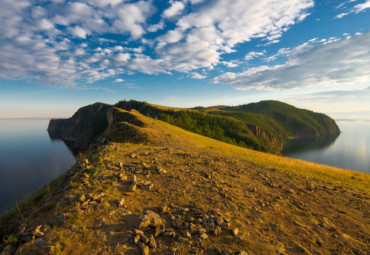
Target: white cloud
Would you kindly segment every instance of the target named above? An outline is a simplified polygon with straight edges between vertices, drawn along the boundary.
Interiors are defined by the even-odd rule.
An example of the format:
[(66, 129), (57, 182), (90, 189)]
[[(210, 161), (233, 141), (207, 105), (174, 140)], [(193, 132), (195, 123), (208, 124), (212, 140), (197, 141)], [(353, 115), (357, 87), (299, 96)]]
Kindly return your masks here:
[(147, 29), (149, 32), (157, 32), (158, 30), (162, 30), (165, 26), (165, 24), (163, 20), (159, 22), (160, 23), (150, 25)]
[(79, 37), (85, 39), (87, 34), (87, 32), (82, 28), (78, 26), (71, 28), (70, 29), (71, 34), (77, 37)]
[(126, 63), (130, 58), (131, 57), (129, 53), (121, 53), (119, 54), (115, 57), (115, 58), (117, 62), (121, 62)]
[(226, 73), (215, 78), (214, 82), (222, 82), (229, 83), (237, 89), (248, 89), (252, 88), (263, 89), (285, 89), (299, 87), (346, 85), (353, 85), (370, 80), (370, 75), (368, 70), (370, 70), (370, 47), (370, 33), (360, 35), (356, 35), (352, 37), (346, 37), (340, 40), (334, 40), (329, 43), (318, 46), (310, 47), (303, 45), (294, 49), (287, 57), (287, 62), (281, 65), (267, 66), (263, 66), (249, 69), (241, 73)]
[(249, 61), (250, 60), (260, 57), (265, 55), (266, 51), (256, 52), (257, 51), (252, 51), (248, 53), (247, 53), (245, 57), (245, 60)]
[(357, 13), (365, 10), (366, 9), (370, 8), (370, 0), (367, 0), (366, 2), (359, 4), (355, 5), (354, 8), (356, 12)]
[(199, 74), (199, 73), (194, 72), (191, 74), (191, 78), (194, 79), (203, 79), (207, 78), (207, 76)]
[[(370, 8), (370, 0), (366, 0), (365, 2), (354, 5), (352, 8), (335, 16), (335, 18), (339, 19), (352, 13), (356, 13), (356, 14), (366, 10), (366, 9)], [(357, 0), (352, 0), (338, 6), (339, 9), (343, 7), (345, 5), (352, 2), (354, 2)]]
[(184, 10), (185, 6), (183, 2), (179, 1), (172, 1), (171, 4), (171, 6), (163, 12), (163, 17), (168, 18), (170, 18), (179, 15)]
[(124, 82), (124, 79), (118, 78), (114, 80), (115, 83), (119, 83)]
[[(313, 0), (293, 0), (289, 1), (271, 0), (218, 0), (210, 1), (194, 0), (170, 1), (170, 7), (161, 14), (161, 10), (156, 9), (156, 1), (148, 0), (127, 1), (121, 0), (81, 0), (69, 1), (57, 0), (40, 2), (28, 0), (1, 0), (0, 17), (0, 77), (6, 79), (24, 80), (57, 86), (73, 86), (77, 84), (93, 82), (120, 74), (128, 74), (139, 72), (148, 74), (167, 73), (174, 71), (184, 72), (190, 74), (200, 69), (211, 70), (218, 65), (224, 65), (228, 67), (237, 67), (238, 61), (224, 61), (222, 54), (234, 52), (236, 45), (256, 38), (272, 42), (278, 40), (282, 33), (305, 17), (313, 5)], [(170, 30), (160, 31), (169, 26)]]

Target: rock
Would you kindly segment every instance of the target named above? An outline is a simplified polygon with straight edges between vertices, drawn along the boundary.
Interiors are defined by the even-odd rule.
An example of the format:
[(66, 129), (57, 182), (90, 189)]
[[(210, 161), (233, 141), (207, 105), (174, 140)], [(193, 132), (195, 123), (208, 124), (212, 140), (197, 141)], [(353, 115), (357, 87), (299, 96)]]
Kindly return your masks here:
[(35, 236), (37, 238), (41, 237), (45, 235), (44, 232), (39, 231), (39, 232), (36, 233)]
[(231, 250), (227, 249), (223, 249), (222, 251), (222, 255), (232, 255), (233, 253)]
[(237, 252), (236, 253), (236, 254), (241, 255), (248, 255), (248, 253), (246, 251), (242, 250)]
[(81, 195), (80, 195), (78, 199), (80, 202), (84, 202), (86, 198), (84, 194), (83, 194)]
[(32, 233), (32, 235), (36, 235), (39, 231), (40, 233), (40, 230), (42, 226), (43, 225), (38, 225), (34, 230)]
[(140, 216), (140, 222), (138, 226), (139, 229), (142, 228), (148, 227), (149, 226), (154, 228), (163, 224), (164, 224), (164, 221), (157, 213), (147, 210), (144, 215)]
[(215, 227), (215, 229), (213, 231), (213, 232), (216, 236), (221, 234), (222, 230), (220, 226), (219, 226)]
[(125, 202), (124, 198), (122, 198), (118, 200), (117, 203), (118, 206), (123, 206), (124, 202)]
[(233, 230), (232, 228), (232, 233), (235, 237), (236, 236), (239, 234), (239, 229), (238, 228), (234, 228)]
[(133, 175), (131, 178), (131, 183), (135, 184), (136, 182), (137, 184), (137, 179), (136, 175)]
[(66, 221), (64, 220), (68, 219), (68, 215), (64, 213), (62, 213), (58, 215), (58, 220), (61, 221)]
[(129, 191), (131, 192), (135, 192), (137, 188), (137, 184), (135, 183), (133, 184), (129, 187)]
[(216, 224), (220, 226), (222, 226), (222, 225), (224, 222), (223, 218), (219, 216), (217, 217), (216, 218)]
[(137, 246), (139, 244), (140, 240), (140, 235), (136, 234), (138, 235), (135, 235), (134, 240), (134, 242)]
[(191, 235), (189, 231), (187, 230), (186, 230), (182, 231), (182, 233), (183, 237), (191, 239)]
[(150, 248), (151, 248), (155, 249), (157, 246), (155, 239), (153, 235), (150, 235), (149, 240), (149, 244)]
[(141, 242), (145, 243), (146, 245), (149, 241), (149, 238), (143, 233), (141, 233), (139, 234)]
[(162, 213), (166, 212), (167, 210), (167, 205), (162, 205), (159, 207), (159, 211)]
[(206, 233), (202, 233), (200, 236), (200, 238), (204, 240), (207, 239), (208, 239), (208, 235)]
[(146, 245), (142, 243), (140, 244), (142, 255), (149, 255), (149, 247)]
[(163, 224), (160, 225), (155, 228), (154, 235), (154, 237), (157, 237), (165, 231), (165, 225)]
[(117, 176), (118, 179), (122, 181), (126, 181), (127, 179), (127, 175), (126, 177), (123, 173), (119, 173)]
[(55, 250), (55, 246), (46, 246), (42, 249), (44, 250), (44, 254), (54, 254)]
[(151, 191), (153, 189), (154, 185), (152, 184), (148, 185), (143, 185), (140, 187), (144, 190)]
[(201, 236), (202, 234), (207, 232), (208, 231), (204, 228), (199, 228), (198, 231)]

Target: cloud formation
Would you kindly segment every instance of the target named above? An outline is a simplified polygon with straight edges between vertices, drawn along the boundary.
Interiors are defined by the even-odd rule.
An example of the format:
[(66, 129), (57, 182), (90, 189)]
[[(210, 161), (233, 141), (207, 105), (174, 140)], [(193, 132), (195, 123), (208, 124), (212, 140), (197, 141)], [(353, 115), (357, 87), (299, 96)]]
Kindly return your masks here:
[(352, 37), (348, 36), (340, 40), (333, 40), (322, 44), (316, 45), (312, 43), (306, 43), (290, 50), (284, 50), (287, 60), (284, 64), (274, 65), (269, 66), (265, 65), (248, 69), (240, 73), (235, 73), (227, 72), (213, 79), (215, 83), (222, 82), (231, 84), (238, 89), (248, 89), (252, 88), (268, 90), (285, 89), (301, 87), (341, 85), (352, 85), (370, 80), (370, 76), (369, 72), (370, 68), (370, 31), (369, 33), (356, 35)]
[(223, 54), (234, 52), (237, 45), (257, 38), (269, 42), (276, 42), (287, 29), (304, 19), (313, 5), (313, 0), (293, 0), (289, 1), (271, 0), (216, 0), (212, 1), (200, 0), (172, 0), (166, 9), (159, 9), (155, 1), (147, 0), (132, 1), (116, 0), (78, 0), (74, 1), (44, 0), (39, 2), (28, 0), (0, 0), (1, 7), (0, 14), (0, 78), (29, 81), (56, 86), (74, 86), (108, 78), (114, 78), (118, 75), (139, 72), (149, 74), (179, 72), (184, 72), (195, 78), (202, 78), (194, 72), (199, 68), (211, 70), (218, 65), (236, 66), (235, 62), (223, 60)]
[[(339, 14), (334, 17), (338, 19), (339, 19), (350, 14), (356, 13), (354, 14), (356, 14), (361, 12), (369, 8), (370, 8), (370, 0), (364, 0), (364, 2), (357, 4), (352, 7), (348, 10), (348, 8), (346, 11)], [(355, 0), (351, 0), (349, 1), (341, 4), (336, 8), (340, 9), (343, 8), (346, 4), (351, 3), (357, 1)]]

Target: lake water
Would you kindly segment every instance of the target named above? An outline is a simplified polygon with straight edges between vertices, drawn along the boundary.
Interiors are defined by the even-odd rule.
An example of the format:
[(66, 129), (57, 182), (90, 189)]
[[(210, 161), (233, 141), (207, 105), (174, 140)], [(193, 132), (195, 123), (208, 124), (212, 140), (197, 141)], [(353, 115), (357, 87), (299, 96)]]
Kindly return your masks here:
[(49, 137), (47, 130), (49, 120), (0, 120), (0, 214), (5, 210), (14, 207), (15, 203), (32, 194), (50, 181), (56, 178), (69, 169), (75, 162), (75, 158), (72, 153), (62, 141), (52, 141)]
[(291, 147), (286, 150), (283, 154), (290, 157), (323, 164), (369, 173), (370, 173), (370, 120), (335, 120), (341, 130), (341, 134), (335, 139), (324, 139), (313, 141), (301, 141), (297, 140), (292, 142)]

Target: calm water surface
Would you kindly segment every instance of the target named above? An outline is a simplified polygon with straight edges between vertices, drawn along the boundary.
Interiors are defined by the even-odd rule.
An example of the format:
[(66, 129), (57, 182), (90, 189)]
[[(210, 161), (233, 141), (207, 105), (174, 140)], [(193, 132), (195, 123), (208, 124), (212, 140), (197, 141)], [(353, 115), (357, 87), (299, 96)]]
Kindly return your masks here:
[(370, 120), (335, 120), (341, 131), (341, 135), (334, 140), (304, 141), (293, 141), (290, 148), (286, 151), (282, 153), (289, 157), (305, 160), (328, 165), (370, 173)]
[(74, 164), (75, 159), (72, 153), (62, 141), (51, 141), (47, 132), (48, 120), (0, 120), (0, 213), (14, 206), (16, 201), (18, 201), (33, 193), (44, 186), (45, 184), (59, 176), (70, 168)]

